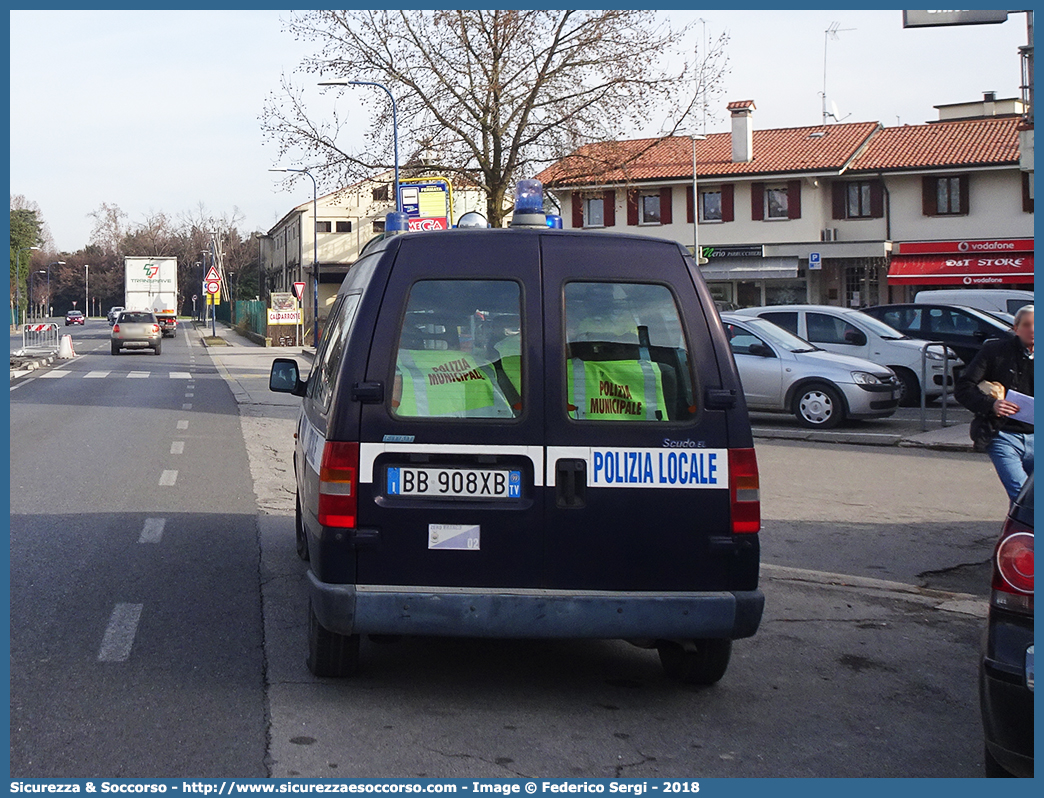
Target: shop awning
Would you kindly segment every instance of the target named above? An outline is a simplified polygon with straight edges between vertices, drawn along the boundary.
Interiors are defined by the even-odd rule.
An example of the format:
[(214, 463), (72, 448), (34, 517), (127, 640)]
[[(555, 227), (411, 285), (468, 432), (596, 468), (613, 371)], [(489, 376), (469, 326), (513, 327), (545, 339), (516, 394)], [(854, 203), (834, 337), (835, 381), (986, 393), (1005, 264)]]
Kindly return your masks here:
[(1002, 255), (896, 255), (891, 258), (888, 280), (890, 284), (942, 285), (965, 285), (1030, 284), (1034, 283), (1033, 266), (1033, 255), (1028, 253), (1013, 253)]
[(712, 257), (708, 263), (700, 268), (706, 281), (736, 280), (796, 279), (798, 275), (798, 259), (794, 257), (733, 257), (720, 260)]

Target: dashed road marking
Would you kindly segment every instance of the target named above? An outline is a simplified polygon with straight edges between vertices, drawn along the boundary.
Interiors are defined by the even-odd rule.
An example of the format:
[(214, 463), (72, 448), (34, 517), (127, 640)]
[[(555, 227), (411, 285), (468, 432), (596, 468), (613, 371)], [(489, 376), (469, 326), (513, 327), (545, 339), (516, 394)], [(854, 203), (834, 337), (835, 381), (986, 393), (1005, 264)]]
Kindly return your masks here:
[(194, 397), (194, 393), (192, 392), (186, 392), (185, 394), (185, 398), (192, 398)]
[(40, 375), (41, 378), (50, 379), (55, 379), (64, 377), (70, 374), (72, 372), (65, 370), (54, 370), (45, 372)]
[(173, 486), (176, 482), (178, 474), (178, 470), (164, 470), (162, 473), (158, 484), (161, 486)]
[(169, 375), (171, 379), (181, 379), (192, 380), (192, 375), (188, 372), (175, 372), (171, 371)]
[(188, 429), (189, 424), (189, 420), (179, 420), (177, 423), (177, 430), (184, 430)]
[(170, 450), (170, 454), (183, 454), (184, 450), (185, 442), (183, 441), (173, 441)]
[(98, 660), (104, 662), (122, 662), (128, 660), (135, 637), (143, 606), (143, 604), (117, 603), (106, 628), (98, 655)]
[(183, 403), (182, 408), (184, 410), (191, 410), (192, 406), (192, 403)]
[(149, 371), (132, 371), (127, 374), (127, 378), (133, 378), (140, 379), (147, 378), (151, 375)]
[(84, 378), (105, 378), (112, 372), (108, 371), (91, 371), (84, 375)]
[(139, 537), (138, 543), (159, 543), (163, 535), (166, 518), (146, 518), (144, 525)]

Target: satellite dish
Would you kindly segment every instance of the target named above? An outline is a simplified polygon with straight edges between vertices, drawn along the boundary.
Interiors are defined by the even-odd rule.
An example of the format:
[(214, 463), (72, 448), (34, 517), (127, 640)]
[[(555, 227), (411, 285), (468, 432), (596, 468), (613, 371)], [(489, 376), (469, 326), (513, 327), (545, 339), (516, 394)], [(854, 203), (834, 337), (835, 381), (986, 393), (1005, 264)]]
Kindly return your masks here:
[(837, 106), (835, 101), (831, 100), (830, 102), (831, 110), (831, 114), (836, 122), (840, 117), (839, 110)]

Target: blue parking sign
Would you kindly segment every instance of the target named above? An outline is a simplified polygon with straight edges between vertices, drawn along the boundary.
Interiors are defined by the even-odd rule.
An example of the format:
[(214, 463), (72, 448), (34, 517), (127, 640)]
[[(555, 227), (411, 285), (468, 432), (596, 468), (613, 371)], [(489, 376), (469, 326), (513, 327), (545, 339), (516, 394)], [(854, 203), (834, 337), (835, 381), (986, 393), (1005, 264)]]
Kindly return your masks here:
[(818, 270), (822, 268), (821, 253), (817, 252), (811, 252), (809, 255), (809, 270)]

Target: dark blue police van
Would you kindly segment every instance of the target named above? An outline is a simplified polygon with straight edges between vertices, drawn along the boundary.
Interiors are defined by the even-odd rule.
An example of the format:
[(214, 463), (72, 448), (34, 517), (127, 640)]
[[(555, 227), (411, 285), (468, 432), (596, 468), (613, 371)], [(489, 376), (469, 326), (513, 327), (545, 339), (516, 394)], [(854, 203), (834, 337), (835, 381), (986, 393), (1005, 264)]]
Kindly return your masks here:
[(740, 382), (714, 303), (688, 253), (676, 243), (647, 237), (557, 230), (527, 226), (517, 211), (513, 229), (468, 229), (390, 236), (364, 251), (340, 287), (307, 382), (292, 359), (274, 361), (269, 387), (303, 397), (295, 454), (298, 554), (310, 562), (308, 666), (316, 676), (347, 676), (358, 672), (360, 635), (420, 635), (513, 638), (617, 638), (658, 650), (666, 674), (685, 682), (710, 685), (725, 675), (733, 640), (754, 635), (765, 601), (758, 587), (760, 510), (756, 459)]

